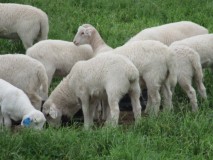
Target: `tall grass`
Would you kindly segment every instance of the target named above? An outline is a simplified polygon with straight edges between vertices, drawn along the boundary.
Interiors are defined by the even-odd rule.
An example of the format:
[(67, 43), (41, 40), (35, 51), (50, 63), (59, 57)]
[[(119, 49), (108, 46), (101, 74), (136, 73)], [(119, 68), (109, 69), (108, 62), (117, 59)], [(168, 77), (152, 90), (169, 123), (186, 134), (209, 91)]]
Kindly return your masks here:
[[(75, 124), (57, 129), (49, 128), (39, 132), (27, 129), (23, 129), (16, 132), (7, 131), (4, 127), (0, 131), (0, 159), (80, 159), (78, 160), (87, 159), (135, 159), (194, 159), (213, 159), (213, 98), (212, 74), (209, 70), (205, 70), (205, 85), (207, 88), (208, 100), (204, 101), (198, 97), (200, 109), (198, 113), (191, 113), (191, 108), (186, 94), (181, 91), (178, 86), (176, 90), (174, 100), (175, 111), (172, 113), (161, 113), (159, 117), (155, 118), (149, 117), (143, 117), (140, 123), (136, 125), (121, 125), (117, 128), (113, 128), (99, 127), (86, 131), (80, 126)], [(104, 0), (15, 0), (0, 0), (4, 3), (19, 3), (32, 5), (42, 9), (48, 14), (50, 26), (49, 38), (71, 41), (76, 33), (78, 26), (84, 23), (90, 23), (96, 27), (104, 39), (110, 46), (115, 47), (122, 45), (131, 37), (143, 29), (149, 27), (176, 21), (189, 20), (200, 24), (208, 28), (211, 33), (213, 30), (213, 20), (212, 16), (213, 2), (209, 0), (186, 0), (182, 1), (176, 0), (118, 0), (114, 1)], [(0, 54), (13, 53), (24, 53), (25, 51), (20, 41), (15, 42), (8, 40), (0, 39)], [(57, 85), (59, 80), (54, 80), (51, 90)]]

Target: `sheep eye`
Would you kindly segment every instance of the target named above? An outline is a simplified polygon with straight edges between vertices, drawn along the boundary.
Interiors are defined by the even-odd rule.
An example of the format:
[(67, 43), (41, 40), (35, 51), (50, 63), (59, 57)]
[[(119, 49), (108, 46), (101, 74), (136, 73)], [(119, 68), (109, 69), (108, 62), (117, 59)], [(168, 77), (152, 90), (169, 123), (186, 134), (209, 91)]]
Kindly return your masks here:
[(81, 32), (81, 35), (84, 35), (84, 32)]

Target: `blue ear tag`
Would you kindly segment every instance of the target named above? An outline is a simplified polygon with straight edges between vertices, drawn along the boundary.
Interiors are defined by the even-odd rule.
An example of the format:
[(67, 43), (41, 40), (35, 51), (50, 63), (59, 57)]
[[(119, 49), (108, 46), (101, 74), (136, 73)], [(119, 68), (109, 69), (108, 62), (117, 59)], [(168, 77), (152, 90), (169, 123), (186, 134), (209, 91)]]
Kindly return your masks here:
[(31, 121), (29, 117), (25, 119), (24, 118), (23, 123), (25, 127), (29, 127), (31, 123)]

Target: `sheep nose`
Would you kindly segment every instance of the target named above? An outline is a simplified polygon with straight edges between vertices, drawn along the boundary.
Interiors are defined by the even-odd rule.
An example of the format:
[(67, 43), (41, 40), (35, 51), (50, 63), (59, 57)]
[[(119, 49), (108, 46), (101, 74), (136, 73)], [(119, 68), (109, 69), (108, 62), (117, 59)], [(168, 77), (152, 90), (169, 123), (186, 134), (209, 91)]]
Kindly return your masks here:
[(78, 46), (78, 44), (75, 40), (73, 43), (77, 46)]

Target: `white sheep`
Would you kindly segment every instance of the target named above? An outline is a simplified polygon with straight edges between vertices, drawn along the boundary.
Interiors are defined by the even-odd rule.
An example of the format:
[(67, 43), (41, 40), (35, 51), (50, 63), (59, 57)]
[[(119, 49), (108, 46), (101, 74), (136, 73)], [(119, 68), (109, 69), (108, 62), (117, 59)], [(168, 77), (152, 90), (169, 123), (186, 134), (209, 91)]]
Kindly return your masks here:
[(0, 80), (0, 123), (1, 125), (5, 125), (7, 127), (11, 127), (12, 123), (11, 119), (12, 120), (17, 121), (22, 120), (21, 125), (25, 127), (29, 127), (37, 129), (42, 129), (43, 126), (46, 121), (44, 114), (40, 111), (35, 109), (30, 102), (29, 98), (28, 98), (24, 92), (20, 89), (1, 79)]
[(61, 76), (65, 77), (64, 76), (68, 75), (68, 74), (73, 66), (77, 61), (83, 60), (87, 60), (93, 57), (94, 55), (92, 48), (88, 45), (84, 45), (80, 47), (78, 47), (71, 42), (59, 40), (44, 40), (37, 43), (28, 49), (27, 48), (26, 55), (27, 55), (41, 62), (44, 66), (46, 70), (48, 77), (48, 84), (50, 85), (51, 82), (54, 75)]
[(45, 12), (42, 11), (42, 10), (32, 6), (28, 5), (17, 4), (11, 3), (0, 3), (0, 21), (1, 19), (0, 28), (0, 38), (18, 39), (22, 39), (21, 40), (25, 48), (26, 49), (32, 46), (34, 42), (34, 41), (38, 41), (42, 40), (47, 39), (49, 29), (48, 18)]
[(181, 21), (179, 22), (171, 23), (145, 29), (140, 32), (133, 37), (128, 41), (127, 40), (126, 44), (129, 43), (140, 40), (156, 40), (161, 42), (169, 46), (172, 42), (180, 40), (193, 36), (197, 35), (206, 34), (208, 33), (208, 30), (202, 26), (199, 25), (195, 23), (188, 21)]
[(182, 89), (186, 92), (188, 97), (189, 97), (192, 108), (192, 111), (197, 111), (198, 109), (196, 94), (196, 92), (194, 88), (192, 86), (192, 79), (194, 78), (195, 83), (200, 94), (202, 98), (206, 99), (207, 97), (206, 93), (206, 89), (203, 83), (203, 76), (202, 67), (200, 63), (200, 57), (198, 53), (194, 50), (186, 46), (178, 45), (171, 45), (169, 48), (175, 53), (175, 57), (177, 66), (177, 79), (178, 83)]
[[(36, 109), (40, 110), (41, 106), (41, 102), (42, 100), (46, 100), (48, 96), (48, 79), (44, 66), (38, 61), (25, 55), (19, 54), (7, 54), (5, 55), (0, 55), (0, 78), (23, 90), (28, 96), (31, 101), (31, 102)], [(39, 95), (40, 91), (41, 88), (41, 93), (44, 93), (41, 95)]]
[[(151, 40), (147, 40), (145, 41), (137, 41), (117, 48), (111, 51), (113, 54), (119, 54), (125, 56), (130, 59), (139, 71), (141, 84), (141, 89), (147, 87), (148, 91), (148, 101), (145, 113), (146, 112), (153, 113), (156, 115), (159, 111), (160, 104), (161, 98), (159, 92), (160, 89), (163, 85), (167, 78), (170, 79), (169, 82), (165, 88), (163, 93), (166, 94), (164, 104), (166, 110), (172, 110), (172, 93), (169, 86), (175, 86), (177, 80), (176, 77), (174, 56), (171, 50), (167, 46), (160, 42)], [(93, 27), (86, 27), (80, 26), (78, 31), (73, 41), (74, 41), (76, 45), (79, 45), (87, 43), (92, 46), (93, 50), (95, 50), (95, 47), (101, 49), (101, 46), (98, 46), (94, 43), (88, 43), (91, 42), (102, 42), (103, 45), (102, 38), (95, 32), (99, 32)], [(89, 42), (88, 39), (92, 39)]]
[[(139, 99), (140, 95), (139, 76), (138, 70), (136, 68), (128, 59), (123, 56), (118, 55), (110, 53), (103, 53), (89, 60), (85, 61), (80, 61), (75, 64), (72, 69), (68, 77), (59, 84), (63, 87), (63, 91), (67, 86), (67, 82), (68, 84), (70, 92), (65, 92), (58, 89), (57, 91), (57, 95), (69, 98), (69, 103), (76, 106), (79, 102), (81, 103), (84, 116), (84, 125), (86, 129), (93, 124), (93, 103), (97, 102), (97, 100), (102, 100), (109, 105), (110, 109), (110, 113), (107, 119), (107, 123), (114, 125), (118, 125), (119, 112), (119, 108), (118, 104), (120, 99), (127, 93), (131, 94), (130, 95), (135, 119), (138, 120), (141, 115), (141, 107)], [(60, 107), (64, 104), (55, 105), (54, 103), (48, 102), (49, 98), (43, 106), (44, 113), (50, 115), (54, 119), (60, 118), (62, 114), (64, 107)], [(53, 101), (58, 101), (56, 100), (50, 99)], [(71, 106), (67, 106), (66, 108)]]
[(210, 67), (211, 67), (212, 71), (213, 71), (213, 38), (213, 34), (204, 34), (206, 35), (201, 35), (195, 36), (188, 38), (185, 39), (180, 41), (177, 41), (171, 44), (171, 46), (175, 45), (182, 45), (187, 46), (195, 50), (199, 54), (200, 58), (200, 62), (203, 68)]

